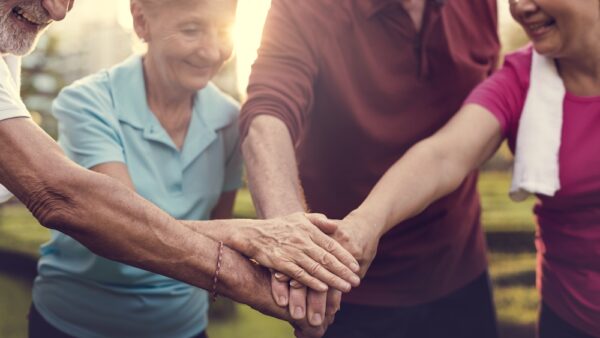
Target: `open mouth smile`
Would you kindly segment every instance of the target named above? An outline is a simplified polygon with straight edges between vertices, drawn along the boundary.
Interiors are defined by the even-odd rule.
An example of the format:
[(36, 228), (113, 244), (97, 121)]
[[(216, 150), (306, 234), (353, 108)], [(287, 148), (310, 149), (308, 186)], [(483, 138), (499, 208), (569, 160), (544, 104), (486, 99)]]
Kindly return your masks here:
[(17, 19), (18, 20), (27, 24), (38, 27), (47, 25), (51, 22), (49, 21), (41, 21), (33, 17), (20, 7), (16, 6), (18, 7), (13, 8), (12, 13)]
[(530, 36), (534, 37), (538, 37), (542, 35), (543, 35), (549, 31), (554, 27), (556, 23), (554, 19), (549, 19), (543, 22), (531, 23), (525, 23), (524, 26), (527, 30)]

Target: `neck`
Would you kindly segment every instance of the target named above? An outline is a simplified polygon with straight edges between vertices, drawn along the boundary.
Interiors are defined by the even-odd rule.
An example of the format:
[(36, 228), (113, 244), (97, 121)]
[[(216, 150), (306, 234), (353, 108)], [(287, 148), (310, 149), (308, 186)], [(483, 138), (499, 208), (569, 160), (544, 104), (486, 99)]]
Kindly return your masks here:
[(560, 74), (568, 91), (576, 95), (585, 96), (600, 96), (600, 44), (595, 48), (587, 49), (583, 52), (576, 55), (558, 59), (558, 66)]
[(159, 118), (168, 113), (191, 111), (193, 104), (193, 100), (195, 93), (170, 83), (154, 64), (151, 58), (146, 56), (143, 60), (143, 66), (145, 79), (146, 93), (148, 104), (153, 113)]
[(426, 4), (426, 0), (400, 0), (400, 2), (413, 21), (414, 26), (417, 32), (421, 31), (423, 20)]

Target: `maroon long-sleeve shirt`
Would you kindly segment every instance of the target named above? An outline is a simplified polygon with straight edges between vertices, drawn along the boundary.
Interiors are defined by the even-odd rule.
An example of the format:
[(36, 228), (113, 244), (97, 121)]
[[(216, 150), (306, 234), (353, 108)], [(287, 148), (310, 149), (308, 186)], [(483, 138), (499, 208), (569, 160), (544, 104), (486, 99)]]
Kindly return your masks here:
[[(422, 30), (418, 32), (408, 14), (397, 0), (273, 0), (267, 20), (258, 58), (253, 68), (248, 89), (248, 100), (242, 109), (241, 134), (245, 135), (253, 118), (262, 114), (275, 116), (286, 124), (296, 146), (300, 177), (310, 210), (341, 219), (359, 205), (388, 168), (414, 144), (438, 130), (459, 108), (470, 91), (495, 69), (499, 48), (496, 0), (427, 0)], [(344, 301), (361, 304), (398, 306), (418, 304), (439, 298), (463, 286), (483, 272), (486, 267), (485, 246), (479, 219), (480, 208), (476, 186), (476, 174), (472, 173), (454, 193), (436, 202), (421, 214), (398, 225), (381, 239), (377, 256), (360, 287), (344, 297)]]

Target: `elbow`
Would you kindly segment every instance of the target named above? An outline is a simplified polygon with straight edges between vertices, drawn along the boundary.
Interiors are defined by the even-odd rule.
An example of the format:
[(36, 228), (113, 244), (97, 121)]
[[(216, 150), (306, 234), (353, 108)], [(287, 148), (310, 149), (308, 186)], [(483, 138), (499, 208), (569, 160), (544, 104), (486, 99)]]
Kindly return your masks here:
[(74, 201), (73, 194), (69, 193), (69, 175), (65, 174), (58, 174), (54, 173), (41, 178), (33, 186), (24, 203), (29, 210), (42, 226), (52, 229), (64, 232), (70, 230), (76, 218), (74, 214)]

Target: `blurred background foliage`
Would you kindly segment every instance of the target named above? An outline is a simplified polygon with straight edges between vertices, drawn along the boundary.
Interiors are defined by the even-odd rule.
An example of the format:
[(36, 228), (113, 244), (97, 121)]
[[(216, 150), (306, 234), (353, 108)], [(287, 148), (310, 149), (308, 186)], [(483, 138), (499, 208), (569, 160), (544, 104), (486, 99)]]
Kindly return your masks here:
[[(58, 137), (56, 123), (50, 113), (51, 102), (63, 86), (80, 78), (121, 61), (133, 51), (138, 51), (144, 47), (133, 37), (127, 11), (128, 0), (107, 0), (101, 5), (91, 0), (79, 0), (67, 22), (58, 24), (42, 37), (36, 50), (23, 61), (22, 95), (35, 121), (54, 138)], [(479, 185), (483, 205), (482, 216), (489, 248), (489, 257), (495, 300), (503, 338), (533, 338), (538, 300), (535, 284), (535, 249), (533, 243), (535, 230), (531, 211), (534, 201), (530, 200), (520, 204), (512, 203), (507, 197), (512, 159), (507, 147), (503, 146), (497, 154), (484, 166)], [(26, 316), (31, 300), (30, 289), (40, 244), (49, 239), (49, 231), (40, 226), (24, 207), (16, 201), (0, 206), (0, 337), (9, 338), (26, 337)], [(249, 308), (221, 298), (212, 308), (209, 332), (211, 338), (282, 338), (294, 336), (288, 324), (262, 315)], [(245, 36), (235, 41), (239, 48), (237, 57), (226, 65), (215, 81), (223, 89), (238, 99), (242, 97), (239, 88), (244, 88), (258, 37)], [(527, 40), (520, 28), (510, 18), (505, 0), (499, 0), (500, 33), (504, 54), (526, 45)], [(254, 28), (254, 34), (260, 36), (260, 27), (270, 0), (239, 0), (240, 6), (246, 6), (239, 21)], [(239, 193), (235, 208), (235, 217), (255, 217), (254, 210), (249, 193), (244, 189)], [(255, 9), (256, 13), (248, 13), (249, 8)]]

